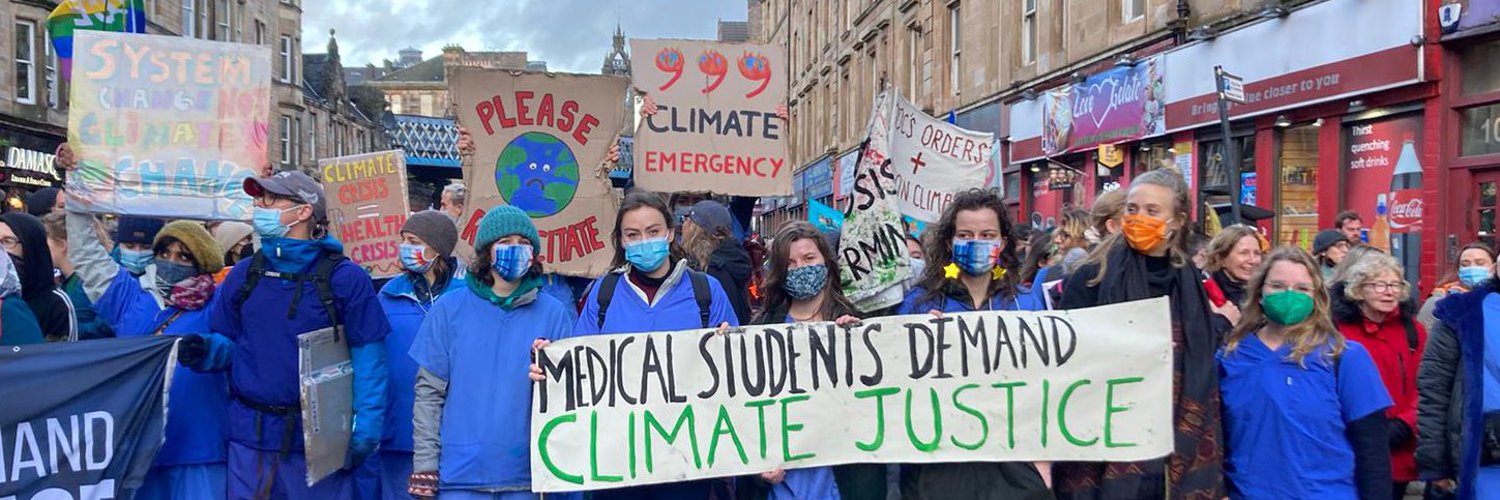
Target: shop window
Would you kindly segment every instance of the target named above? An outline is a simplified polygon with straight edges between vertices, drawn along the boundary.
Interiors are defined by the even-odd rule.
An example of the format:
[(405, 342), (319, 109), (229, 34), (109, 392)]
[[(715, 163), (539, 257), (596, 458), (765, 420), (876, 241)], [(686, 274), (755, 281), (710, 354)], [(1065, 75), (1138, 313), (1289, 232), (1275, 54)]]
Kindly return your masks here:
[(1479, 240), (1493, 247), (1495, 243), (1495, 213), (1497, 202), (1497, 184), (1493, 181), (1482, 181), (1477, 185), (1478, 193), (1476, 198), (1475, 217), (1477, 224), (1477, 235)]
[(1139, 150), (1134, 153), (1132, 176), (1137, 175), (1166, 166), (1175, 166), (1175, 152), (1170, 141), (1164, 140), (1144, 143)]
[(1281, 134), (1280, 157), (1277, 163), (1276, 204), (1279, 208), (1276, 243), (1296, 245), (1310, 251), (1312, 241), (1318, 231), (1318, 208), (1316, 190), (1317, 178), (1319, 126), (1307, 125), (1284, 130)]
[(1477, 45), (1462, 51), (1460, 57), (1462, 68), (1462, 94), (1469, 95), (1489, 92), (1500, 91), (1500, 40)]
[(1500, 104), (1484, 105), (1461, 110), (1461, 156), (1469, 156), (1493, 154), (1500, 154)]

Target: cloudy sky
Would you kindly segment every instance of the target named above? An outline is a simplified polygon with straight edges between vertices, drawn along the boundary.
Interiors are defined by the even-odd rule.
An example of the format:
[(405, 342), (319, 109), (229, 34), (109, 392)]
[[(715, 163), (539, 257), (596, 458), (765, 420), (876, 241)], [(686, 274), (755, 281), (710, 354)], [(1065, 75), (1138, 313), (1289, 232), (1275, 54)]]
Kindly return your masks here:
[(715, 38), (717, 20), (746, 20), (746, 0), (386, 0), (375, 2), (364, 0), (320, 0), (304, 2), (303, 27), (303, 48), (308, 53), (326, 53), (329, 28), (336, 29), (343, 65), (381, 64), (382, 59), (396, 60), (400, 49), (411, 46), (422, 50), (424, 58), (436, 57), (443, 46), (454, 42), (471, 51), (486, 50), (527, 51), (530, 60), (545, 60), (552, 71), (597, 73), (610, 46), (617, 19), (623, 26), (626, 37), (653, 38)]

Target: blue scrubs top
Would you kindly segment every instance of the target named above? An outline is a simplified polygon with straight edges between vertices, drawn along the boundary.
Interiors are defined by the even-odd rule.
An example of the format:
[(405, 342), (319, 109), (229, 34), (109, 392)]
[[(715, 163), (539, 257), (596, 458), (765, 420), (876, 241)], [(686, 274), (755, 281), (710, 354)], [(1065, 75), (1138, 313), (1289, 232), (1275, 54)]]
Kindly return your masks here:
[(534, 302), (506, 311), (465, 287), (442, 295), (429, 311), (409, 352), (420, 367), (449, 383), (440, 426), (441, 450), (439, 460), (440, 488), (457, 490), (486, 489), (530, 491), (530, 424), (533, 384), (527, 376), (534, 339), (556, 340), (569, 336), (573, 329), (571, 307), (546, 294), (538, 293)]
[(1350, 340), (1338, 363), (1325, 359), (1320, 350), (1307, 356), (1304, 367), (1286, 359), (1292, 350), (1289, 343), (1272, 352), (1256, 335), (1248, 335), (1233, 353), (1218, 352), (1223, 404), (1223, 422), (1227, 437), (1226, 473), (1231, 498), (1357, 498), (1358, 492), (1354, 479), (1354, 453), (1346, 434), (1346, 424), (1393, 405), (1368, 350), (1358, 343)]
[[(792, 469), (785, 470), (785, 474), (782, 482), (773, 486), (768, 496), (768, 500), (805, 500), (809, 499), (826, 500), (840, 500), (841, 498), (832, 467), (828, 466)], [(795, 319), (788, 315), (784, 318), (783, 323), (796, 323)]]

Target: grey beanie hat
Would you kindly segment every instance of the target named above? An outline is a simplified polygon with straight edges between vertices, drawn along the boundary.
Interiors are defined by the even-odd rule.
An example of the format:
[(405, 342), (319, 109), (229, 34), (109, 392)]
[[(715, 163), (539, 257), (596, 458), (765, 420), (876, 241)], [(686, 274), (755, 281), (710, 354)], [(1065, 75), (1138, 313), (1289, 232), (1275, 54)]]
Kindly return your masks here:
[(401, 232), (414, 234), (425, 242), (444, 257), (451, 256), (457, 241), (458, 234), (455, 221), (446, 213), (434, 210), (426, 210), (410, 216), (402, 227)]

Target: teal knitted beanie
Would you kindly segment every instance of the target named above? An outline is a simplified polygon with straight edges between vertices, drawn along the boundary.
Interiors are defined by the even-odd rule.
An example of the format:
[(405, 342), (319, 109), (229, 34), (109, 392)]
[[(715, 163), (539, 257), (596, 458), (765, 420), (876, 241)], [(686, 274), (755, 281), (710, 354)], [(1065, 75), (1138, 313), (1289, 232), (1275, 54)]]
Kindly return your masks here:
[(530, 217), (523, 211), (512, 206), (505, 205), (497, 207), (486, 213), (479, 223), (475, 245), (475, 250), (481, 250), (493, 242), (510, 235), (520, 235), (524, 237), (530, 242), (535, 254), (540, 257), (540, 241), (538, 232)]

